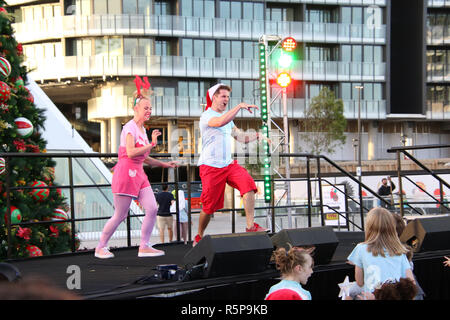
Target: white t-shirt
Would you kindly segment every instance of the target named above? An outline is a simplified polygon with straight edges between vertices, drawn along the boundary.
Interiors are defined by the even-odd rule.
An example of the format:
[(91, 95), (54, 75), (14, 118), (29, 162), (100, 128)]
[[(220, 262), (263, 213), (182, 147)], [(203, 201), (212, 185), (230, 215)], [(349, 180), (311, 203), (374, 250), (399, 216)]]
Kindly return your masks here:
[(199, 124), (202, 141), (202, 149), (197, 166), (206, 165), (218, 168), (222, 168), (227, 166), (233, 162), (231, 151), (231, 136), (232, 130), (235, 125), (233, 121), (231, 121), (227, 124), (221, 127), (212, 127), (208, 126), (209, 119), (222, 116), (223, 114), (215, 111), (211, 108), (202, 113)]

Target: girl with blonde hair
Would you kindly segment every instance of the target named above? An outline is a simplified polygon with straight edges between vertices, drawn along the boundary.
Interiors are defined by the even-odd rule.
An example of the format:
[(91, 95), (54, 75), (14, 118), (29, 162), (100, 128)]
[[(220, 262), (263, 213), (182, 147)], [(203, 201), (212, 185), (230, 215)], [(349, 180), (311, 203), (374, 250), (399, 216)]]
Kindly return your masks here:
[(141, 230), (141, 239), (138, 253), (138, 257), (151, 257), (164, 255), (164, 251), (153, 248), (149, 243), (150, 237), (156, 220), (157, 206), (155, 197), (147, 176), (144, 171), (143, 164), (167, 168), (177, 166), (176, 162), (163, 162), (149, 157), (151, 149), (156, 146), (158, 136), (162, 134), (157, 130), (151, 131), (152, 143), (149, 142), (144, 124), (151, 117), (152, 107), (149, 97), (149, 90), (150, 85), (145, 77), (147, 85), (141, 93), (142, 80), (136, 76), (136, 91), (133, 104), (134, 117), (124, 125), (121, 133), (117, 164), (114, 168), (114, 172), (111, 186), (113, 195), (114, 207), (114, 214), (105, 225), (101, 235), (99, 243), (95, 251), (95, 257), (103, 259), (115, 257), (107, 248), (107, 243), (121, 222), (127, 217), (129, 208), (132, 200), (137, 199), (144, 209), (145, 215)]
[(348, 263), (355, 265), (355, 279), (358, 285), (363, 288), (363, 291), (372, 292), (380, 285), (387, 281), (395, 281), (401, 278), (408, 278), (414, 282), (414, 277), (406, 255), (409, 250), (401, 243), (396, 230), (396, 224), (393, 216), (389, 211), (380, 207), (371, 209), (368, 213), (365, 228), (365, 241), (357, 245), (348, 257)]
[(279, 248), (274, 252), (272, 257), (275, 261), (278, 270), (280, 270), (282, 281), (271, 287), (264, 300), (311, 300), (311, 295), (309, 291), (303, 289), (302, 284), (305, 285), (313, 272), (313, 259), (310, 254), (314, 248), (307, 249), (296, 247), (292, 247), (288, 252), (285, 248)]

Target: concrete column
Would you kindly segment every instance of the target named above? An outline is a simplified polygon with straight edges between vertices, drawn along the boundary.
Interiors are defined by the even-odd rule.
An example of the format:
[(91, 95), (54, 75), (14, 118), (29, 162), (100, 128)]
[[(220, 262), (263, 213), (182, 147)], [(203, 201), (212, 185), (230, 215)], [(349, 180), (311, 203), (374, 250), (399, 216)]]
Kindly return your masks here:
[(110, 121), (110, 152), (113, 153), (118, 153), (120, 141), (120, 136), (122, 127), (120, 118), (115, 117), (117, 118), (111, 118)]
[(109, 141), (108, 136), (108, 121), (106, 120), (102, 120), (100, 121), (101, 137), (101, 153), (109, 153), (110, 151), (109, 145), (108, 142)]
[(378, 144), (378, 122), (376, 121), (370, 121), (368, 127), (368, 160), (375, 160), (379, 157), (377, 157), (377, 152), (376, 147)]

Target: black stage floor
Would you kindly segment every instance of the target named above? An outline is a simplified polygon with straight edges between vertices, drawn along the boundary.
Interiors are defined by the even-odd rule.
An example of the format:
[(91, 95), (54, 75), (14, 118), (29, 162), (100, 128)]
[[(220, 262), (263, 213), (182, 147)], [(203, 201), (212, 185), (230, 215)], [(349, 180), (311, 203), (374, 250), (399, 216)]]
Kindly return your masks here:
[[(257, 274), (246, 274), (233, 276), (204, 279), (195, 279), (187, 281), (163, 280), (154, 277), (156, 265), (175, 264), (184, 269), (183, 257), (192, 248), (191, 244), (170, 243), (154, 246), (165, 251), (166, 255), (161, 257), (143, 258), (137, 258), (137, 247), (116, 249), (110, 250), (115, 254), (115, 258), (103, 260), (95, 258), (92, 251), (20, 260), (6, 261), (18, 267), (23, 277), (38, 277), (46, 279), (58, 287), (67, 288), (67, 282), (72, 273), (67, 271), (70, 266), (75, 266), (79, 267), (81, 279), (81, 288), (72, 290), (85, 299), (141, 299), (145, 298), (158, 299), (188, 299), (209, 300), (213, 299), (254, 300), (263, 299), (271, 285), (277, 282), (278, 272), (272, 268)], [(358, 242), (362, 242), (365, 235), (361, 232), (336, 232), (339, 242), (330, 264), (315, 266), (314, 271), (306, 287), (311, 293), (314, 299), (336, 300), (339, 292), (338, 283), (342, 282), (347, 274), (353, 281), (353, 267), (345, 263), (348, 255)], [(430, 253), (416, 254), (414, 260), (416, 277), (429, 298), (434, 299), (450, 299), (450, 268), (445, 269), (442, 264), (443, 256), (450, 255), (450, 250)]]

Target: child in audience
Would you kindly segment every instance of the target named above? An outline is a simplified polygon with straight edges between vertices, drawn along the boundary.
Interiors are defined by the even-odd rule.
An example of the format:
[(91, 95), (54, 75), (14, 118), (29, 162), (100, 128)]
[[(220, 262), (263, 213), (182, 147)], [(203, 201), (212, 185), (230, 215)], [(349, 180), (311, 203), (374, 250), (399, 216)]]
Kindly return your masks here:
[[(392, 216), (393, 216), (396, 223), (396, 231), (399, 238), (403, 232), (406, 227), (405, 221), (403, 219), (400, 215), (394, 212), (391, 212)], [(414, 274), (413, 273), (417, 289), (417, 295), (414, 300), (423, 300), (425, 294), (424, 293), (422, 289), (418, 283), (416, 278)], [(413, 254), (413, 250), (412, 247), (411, 247), (406, 244), (403, 245), (408, 249), (409, 252), (406, 255), (411, 266), (411, 270), (413, 271), (414, 269), (414, 265), (412, 261)]]
[(383, 208), (377, 207), (372, 209), (368, 212), (365, 227), (365, 241), (358, 244), (348, 257), (349, 263), (355, 265), (355, 279), (357, 284), (361, 287), (363, 291), (372, 293), (377, 286), (389, 280), (394, 281), (403, 278), (408, 278), (414, 282), (414, 278), (411, 267), (406, 256), (409, 251), (400, 241), (395, 228), (395, 221), (391, 213)]
[(280, 270), (282, 280), (278, 283), (271, 287), (264, 300), (311, 300), (311, 295), (309, 291), (303, 289), (302, 284), (305, 285), (313, 272), (313, 259), (310, 254), (314, 248), (308, 249), (301, 248), (293, 247), (288, 251), (284, 248), (279, 248), (272, 254), (278, 270)]

